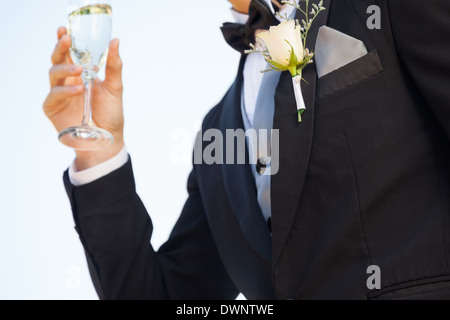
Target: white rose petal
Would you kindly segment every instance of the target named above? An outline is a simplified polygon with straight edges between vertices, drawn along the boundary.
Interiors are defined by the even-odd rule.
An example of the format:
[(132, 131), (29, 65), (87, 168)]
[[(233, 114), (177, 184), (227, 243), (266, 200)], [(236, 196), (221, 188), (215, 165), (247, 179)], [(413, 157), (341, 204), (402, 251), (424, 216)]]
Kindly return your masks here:
[(296, 25), (295, 30), (297, 42), (296, 41), (295, 45), (293, 44), (294, 49), (294, 53), (296, 54), (298, 61), (304, 60), (305, 54), (303, 46), (301, 32), (301, 27)]
[(269, 31), (259, 34), (258, 37), (264, 41), (272, 59), (276, 62), (284, 66), (288, 66), (289, 65), (291, 45), (293, 49), (298, 61), (304, 60), (304, 52), (301, 37), (301, 32), (300, 27), (297, 27), (294, 21), (290, 20), (291, 21), (285, 21), (276, 26), (271, 27)]
[(263, 40), (271, 56), (272, 60), (284, 66), (288, 66), (289, 64), (290, 53), (285, 48), (282, 42), (278, 37), (273, 34), (269, 32), (263, 32), (258, 35), (258, 39), (259, 38)]

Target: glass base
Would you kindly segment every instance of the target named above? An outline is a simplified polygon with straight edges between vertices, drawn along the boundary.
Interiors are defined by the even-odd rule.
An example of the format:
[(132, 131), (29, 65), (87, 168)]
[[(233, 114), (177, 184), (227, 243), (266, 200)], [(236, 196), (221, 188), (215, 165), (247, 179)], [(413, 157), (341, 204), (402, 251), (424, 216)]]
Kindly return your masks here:
[(60, 142), (66, 146), (74, 149), (80, 151), (92, 151), (102, 149), (107, 147), (112, 144), (114, 139), (112, 135), (107, 131), (103, 129), (92, 126), (81, 126), (77, 127), (72, 127), (64, 130), (59, 134), (59, 138)]

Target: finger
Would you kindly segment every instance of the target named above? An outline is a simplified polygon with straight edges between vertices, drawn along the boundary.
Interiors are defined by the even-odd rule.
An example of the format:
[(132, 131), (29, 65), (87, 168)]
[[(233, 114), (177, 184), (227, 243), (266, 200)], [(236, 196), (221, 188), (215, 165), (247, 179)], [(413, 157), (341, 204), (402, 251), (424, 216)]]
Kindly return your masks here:
[(115, 39), (111, 41), (109, 51), (106, 69), (105, 72), (105, 85), (110, 86), (111, 89), (116, 90), (120, 89), (122, 86), (122, 73), (123, 65), (122, 61), (120, 57), (119, 51), (120, 39)]
[(77, 77), (81, 75), (83, 71), (83, 67), (81, 66), (74, 65), (70, 64), (59, 64), (61, 65), (56, 65), (51, 68), (49, 72), (50, 82), (51, 88), (58, 86), (63, 86), (64, 82), (67, 77)]
[(52, 61), (53, 65), (55, 65), (60, 64), (64, 62), (68, 54), (71, 43), (71, 38), (67, 35), (63, 35), (59, 41), (58, 42), (52, 55)]
[(69, 98), (82, 94), (84, 89), (82, 85), (77, 85), (79, 86), (73, 86), (55, 87), (51, 90), (44, 103), (44, 109), (47, 108), (57, 105), (59, 102), (65, 99)]
[(67, 34), (67, 29), (64, 27), (60, 27), (59, 29), (58, 27), (57, 36), (58, 41), (61, 40), (62, 37)]

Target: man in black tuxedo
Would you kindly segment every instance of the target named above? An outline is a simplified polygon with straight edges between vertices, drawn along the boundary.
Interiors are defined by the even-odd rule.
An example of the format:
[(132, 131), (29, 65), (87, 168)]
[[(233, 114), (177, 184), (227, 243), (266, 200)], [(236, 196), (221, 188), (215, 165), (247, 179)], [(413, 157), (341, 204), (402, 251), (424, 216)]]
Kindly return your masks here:
[[(263, 214), (264, 206), (259, 200), (253, 167), (249, 165), (195, 165), (188, 181), (189, 198), (169, 239), (157, 253), (151, 248), (152, 223), (136, 192), (131, 162), (126, 156), (124, 165), (109, 174), (87, 184), (75, 186), (66, 171), (64, 180), (71, 203), (76, 224), (98, 294), (102, 299), (234, 299), (240, 291), (249, 299), (450, 299), (450, 107), (450, 4), (445, 1), (370, 0), (324, 0), (325, 10), (310, 31), (307, 47), (313, 50), (323, 35), (325, 46), (332, 43), (334, 33), (363, 43), (368, 53), (332, 71), (326, 73), (323, 59), (305, 69), (303, 93), (308, 110), (298, 124), (291, 78), (288, 73), (283, 73), (276, 88), (273, 128), (280, 130), (280, 171), (271, 177), (270, 200), (270, 220)], [(97, 83), (94, 119), (99, 126), (114, 133), (115, 144), (102, 152), (78, 152), (73, 171), (80, 171), (104, 164), (124, 150), (123, 135), (121, 61), (118, 54), (118, 40), (111, 43), (105, 82)], [(80, 102), (82, 90), (70, 76), (79, 76), (82, 70), (73, 67), (67, 54), (71, 39), (60, 29), (51, 72), (52, 90), (43, 107), (58, 131), (77, 123), (81, 117)], [(205, 118), (202, 129), (244, 129), (242, 101), (243, 76), (247, 57), (243, 55), (236, 80), (224, 98)], [(380, 28), (368, 28), (368, 7), (373, 4), (380, 8)], [(368, 269), (379, 270), (380, 287), (370, 285)], [(234, 43), (244, 35), (237, 32), (227, 39)], [(331, 33), (318, 31), (324, 24)]]

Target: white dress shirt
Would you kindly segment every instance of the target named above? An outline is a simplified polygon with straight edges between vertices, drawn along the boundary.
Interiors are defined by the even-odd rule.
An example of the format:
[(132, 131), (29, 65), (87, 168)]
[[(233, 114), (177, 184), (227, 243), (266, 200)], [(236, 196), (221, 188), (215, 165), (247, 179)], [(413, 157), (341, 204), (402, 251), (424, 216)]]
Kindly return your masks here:
[[(250, 54), (247, 58), (244, 67), (243, 75), (244, 77), (244, 82), (243, 86), (245, 111), (248, 119), (251, 125), (253, 124), (253, 117), (257, 99), (260, 88), (263, 74), (260, 72), (268, 67), (261, 54)], [(127, 163), (129, 157), (125, 146), (116, 156), (105, 162), (89, 169), (78, 172), (74, 161), (69, 169), (69, 176), (71, 183), (75, 186), (79, 186), (91, 183), (107, 175), (120, 168)], [(242, 14), (232, 9), (231, 8), (232, 15), (237, 23), (245, 24), (248, 19), (248, 15)], [(286, 5), (280, 12), (284, 16), (286, 13), (289, 17), (295, 8)], [(272, 5), (271, 0), (265, 0), (273, 12), (275, 12)]]

